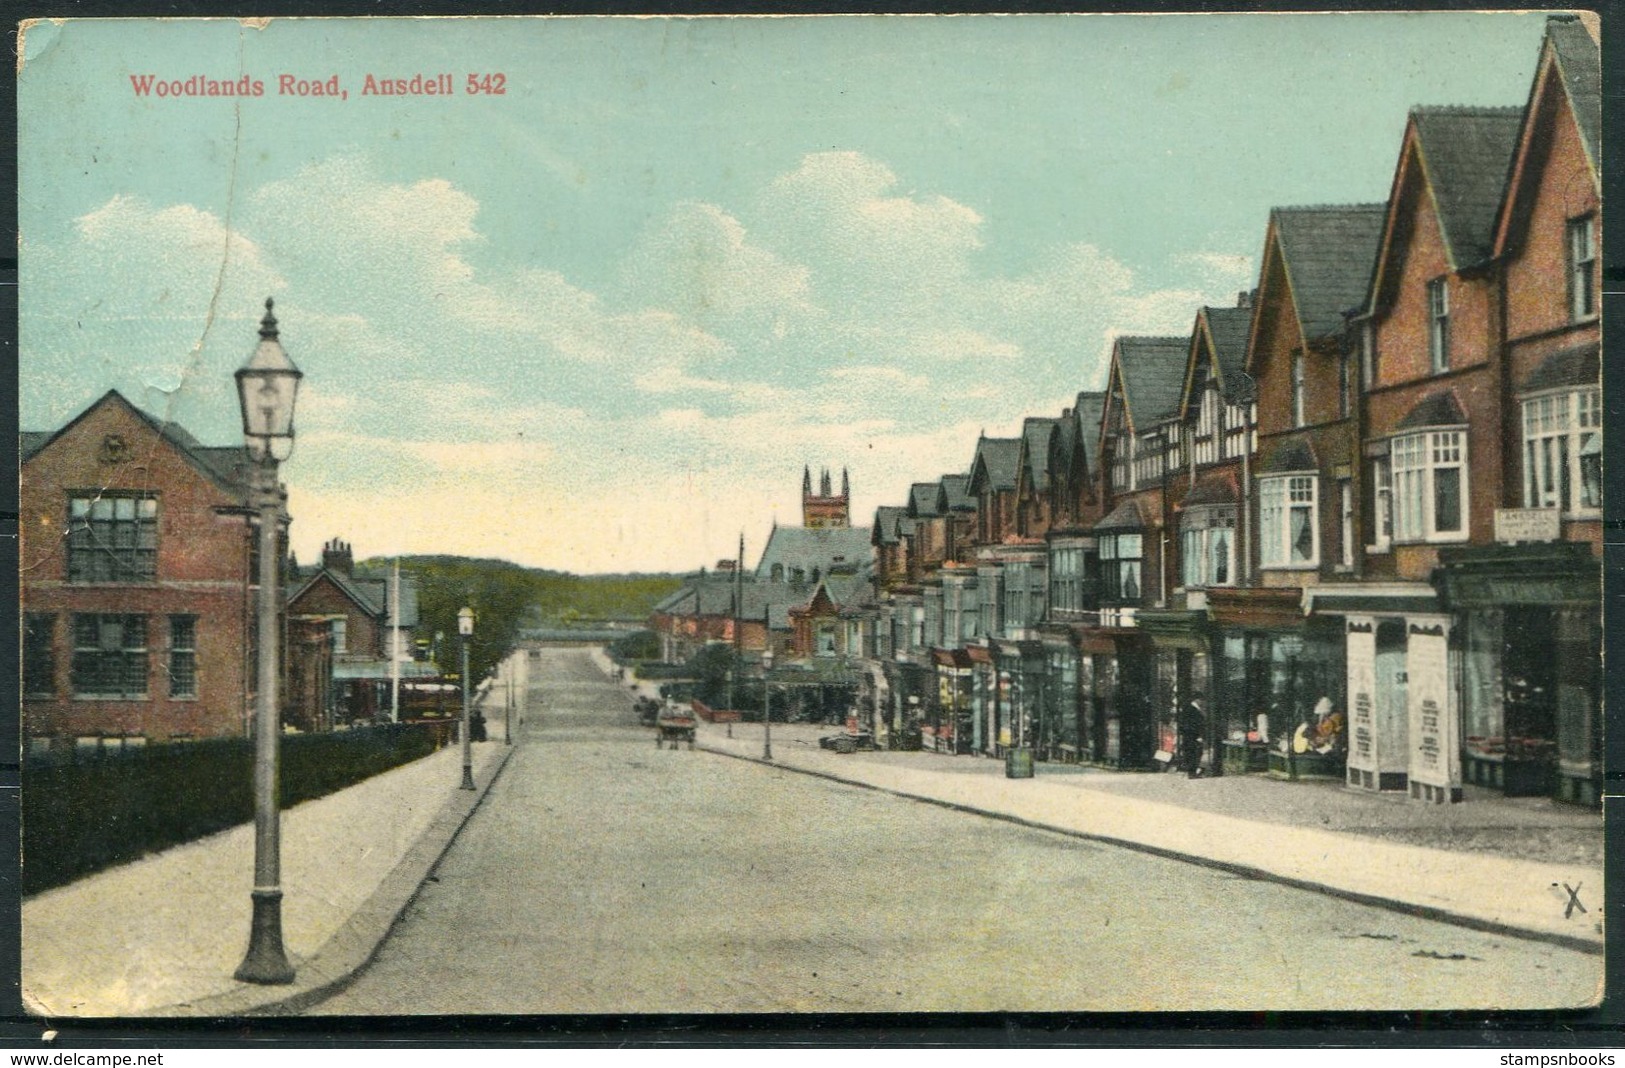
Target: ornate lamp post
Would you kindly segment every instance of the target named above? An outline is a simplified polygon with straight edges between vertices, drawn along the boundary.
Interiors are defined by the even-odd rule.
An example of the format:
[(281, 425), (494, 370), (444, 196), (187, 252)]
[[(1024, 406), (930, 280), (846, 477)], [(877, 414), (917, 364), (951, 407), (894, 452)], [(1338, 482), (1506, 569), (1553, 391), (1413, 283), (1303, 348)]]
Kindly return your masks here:
[(460, 789), (472, 791), (476, 788), (472, 776), (470, 724), (469, 669), (468, 643), (474, 627), (474, 611), (465, 606), (458, 612), (458, 626), (461, 639), (461, 661), (462, 707), (460, 731), (462, 746), (462, 780)]
[(281, 555), (278, 536), (284, 519), (277, 464), (290, 456), (294, 438), (293, 417), (301, 373), (280, 345), (272, 299), (267, 299), (259, 333), (261, 339), (249, 360), (236, 373), (246, 447), (252, 463), (251, 508), (257, 512), (259, 547), (258, 643), (254, 773), (255, 831), (253, 906), (249, 948), (234, 977), (240, 981), (267, 984), (291, 983), (295, 973), (284, 951), (281, 920), (279, 758), (281, 728), (279, 711), (280, 653), (277, 614)]

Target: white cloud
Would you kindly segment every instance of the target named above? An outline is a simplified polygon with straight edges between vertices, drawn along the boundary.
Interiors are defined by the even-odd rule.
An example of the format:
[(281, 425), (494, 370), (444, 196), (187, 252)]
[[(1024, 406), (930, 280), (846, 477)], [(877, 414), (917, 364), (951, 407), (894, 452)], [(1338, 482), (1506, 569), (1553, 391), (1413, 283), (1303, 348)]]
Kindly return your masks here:
[[(624, 250), (606, 249), (609, 288), (597, 293), (545, 263), (506, 265), (492, 259), (480, 202), (448, 179), (388, 182), (357, 157), (333, 158), (245, 195), (232, 225), (192, 205), (155, 206), (119, 196), (80, 219), (68, 244), (25, 247), (30, 279), (65, 271), (73, 284), (24, 291), (25, 409), (59, 418), (64, 382), (92, 395), (119, 381), (212, 441), (236, 437), (231, 373), (250, 350), (263, 296), (276, 294), (285, 345), (307, 374), (299, 445), (289, 469), (301, 552), (342, 533), (363, 552), (472, 552), (568, 568), (691, 567), (729, 553), (739, 530), (798, 520), (800, 465), (849, 466), (862, 511), (901, 497), (909, 482), (967, 468), (978, 431), (1017, 427), (1023, 415), (1057, 412), (1076, 390), (1098, 386), (1112, 332), (1185, 332), (1199, 303), (1232, 300), (1247, 259), (1202, 251), (1180, 258), (1188, 283), (1152, 290), (1108, 250), (1083, 242), (1055, 245), (1017, 275), (984, 263), (997, 228), (972, 206), (907, 184), (884, 163), (856, 152), (813, 153), (740, 205), (678, 202)], [(225, 255), (218, 322), (194, 367), (190, 355)]]

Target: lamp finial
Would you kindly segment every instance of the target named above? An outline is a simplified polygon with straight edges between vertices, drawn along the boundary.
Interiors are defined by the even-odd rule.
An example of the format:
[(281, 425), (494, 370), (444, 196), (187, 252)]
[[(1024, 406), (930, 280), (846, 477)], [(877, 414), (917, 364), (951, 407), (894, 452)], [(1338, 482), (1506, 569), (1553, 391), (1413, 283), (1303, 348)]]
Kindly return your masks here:
[(273, 340), (278, 339), (278, 324), (273, 312), (274, 300), (268, 296), (265, 302), (265, 314), (261, 321), (259, 333), (262, 339)]

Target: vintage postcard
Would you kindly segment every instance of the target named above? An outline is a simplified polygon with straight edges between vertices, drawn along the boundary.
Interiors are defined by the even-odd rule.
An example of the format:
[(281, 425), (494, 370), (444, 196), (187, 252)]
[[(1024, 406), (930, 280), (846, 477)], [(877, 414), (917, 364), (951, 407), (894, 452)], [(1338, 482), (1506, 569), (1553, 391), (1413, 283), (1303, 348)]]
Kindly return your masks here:
[(25, 21), (19, 43), (23, 996), (47, 1021), (94, 1017), (1580, 1009), (1601, 999), (1605, 964), (1602, 697), (1601, 20), (1591, 12), (1260, 15), (83, 19)]

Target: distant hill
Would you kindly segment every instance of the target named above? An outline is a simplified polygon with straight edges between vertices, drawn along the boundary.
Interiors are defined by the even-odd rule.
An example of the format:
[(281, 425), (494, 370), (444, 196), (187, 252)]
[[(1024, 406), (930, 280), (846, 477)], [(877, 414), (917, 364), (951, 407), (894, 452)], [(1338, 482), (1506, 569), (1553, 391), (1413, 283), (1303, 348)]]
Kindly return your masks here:
[[(655, 603), (680, 586), (684, 576), (673, 574), (576, 575), (567, 572), (522, 566), (505, 560), (441, 555), (400, 557), (401, 570), (418, 578), (421, 637), (432, 638), (439, 633), (455, 645), (458, 609), (467, 606), (476, 610), (476, 631), (470, 643), (470, 675), (477, 680), (487, 673), (517, 638), (520, 627), (568, 627), (617, 621), (641, 622), (647, 619)], [(373, 577), (387, 577), (393, 558), (376, 558), (358, 563), (357, 571)]]

